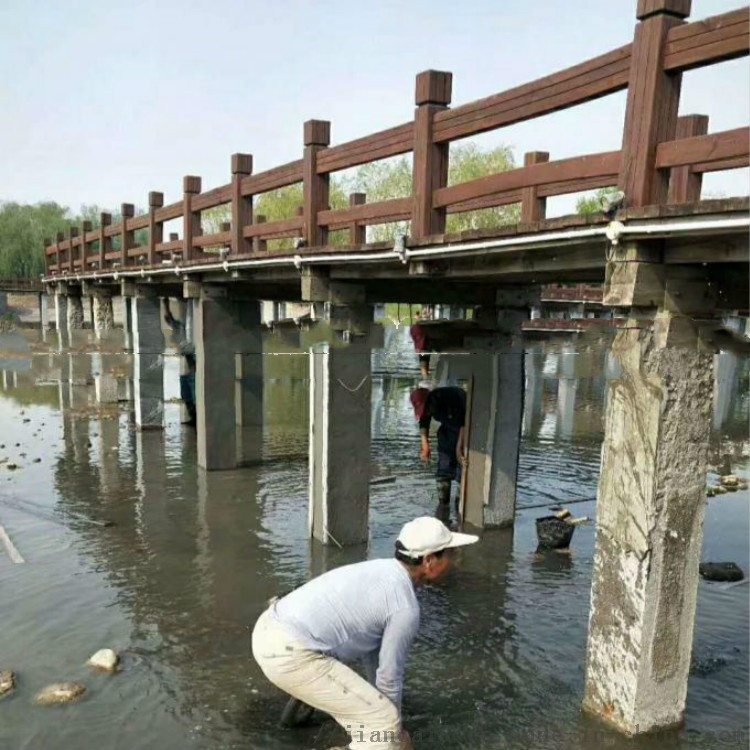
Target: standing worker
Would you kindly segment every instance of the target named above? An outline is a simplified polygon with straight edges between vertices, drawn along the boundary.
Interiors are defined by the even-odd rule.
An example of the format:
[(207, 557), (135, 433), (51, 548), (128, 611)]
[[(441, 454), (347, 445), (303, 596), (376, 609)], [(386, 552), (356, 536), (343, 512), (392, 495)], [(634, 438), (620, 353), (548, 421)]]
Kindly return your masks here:
[(416, 313), (416, 322), (410, 326), (409, 332), (416, 351), (418, 355), (419, 365), (422, 378), (429, 378), (430, 361), (433, 348), (432, 344), (428, 338), (425, 326), (421, 324), (424, 317), (424, 310), (422, 314)]
[[(423, 462), (428, 462), (431, 457), (431, 450), (429, 433), (431, 420), (434, 419), (441, 424), (438, 433), (438, 459), (436, 473), (438, 492), (438, 506), (435, 515), (445, 523), (449, 523), (450, 511), (451, 481), (456, 480), (460, 486), (461, 469), (466, 463), (464, 444), (466, 405), (466, 393), (462, 388), (450, 386), (431, 389), (430, 382), (424, 381), (411, 393), (410, 398), (416, 418), (419, 422), (421, 447), (420, 456)], [(460, 488), (455, 500), (456, 519), (460, 522), (459, 514)]]
[[(312, 580), (271, 605), (258, 619), (252, 634), (252, 651), (257, 662), (268, 679), (280, 688), (308, 705), (330, 714), (351, 735), (350, 750), (411, 750), (411, 739), (402, 725), (401, 704), (404, 671), (409, 651), (419, 626), (420, 610), (415, 591), (420, 584), (441, 579), (452, 566), (454, 548), (474, 543), (479, 539), (474, 535), (454, 533), (434, 517), (421, 517), (404, 524), (396, 543), (395, 559), (376, 559), (334, 569)], [(342, 661), (364, 660), (370, 680), (363, 679)]]
[(172, 314), (167, 300), (165, 306), (164, 322), (180, 337), (178, 349), (185, 362), (184, 372), (179, 375), (180, 391), (180, 397), (188, 412), (188, 424), (196, 427), (197, 419), (195, 392), (196, 370), (195, 348), (193, 343), (189, 340), (185, 324), (175, 319)]

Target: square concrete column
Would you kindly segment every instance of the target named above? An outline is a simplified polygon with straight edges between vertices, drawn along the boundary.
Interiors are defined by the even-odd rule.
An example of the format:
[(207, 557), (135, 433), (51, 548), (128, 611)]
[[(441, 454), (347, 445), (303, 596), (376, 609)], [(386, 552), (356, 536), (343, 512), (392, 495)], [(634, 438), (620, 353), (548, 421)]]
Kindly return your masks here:
[(82, 298), (78, 296), (69, 295), (68, 299), (67, 308), (67, 327), (70, 331), (84, 328), (84, 314)]
[(249, 465), (259, 462), (262, 458), (264, 407), (264, 366), (260, 323), (261, 319), (261, 306), (259, 302), (244, 302), (245, 326), (243, 352), (236, 354), (235, 412), (237, 429), (238, 451), (237, 461), (241, 465)]
[(134, 361), (133, 374), (133, 391), (135, 418), (136, 425), (141, 429), (163, 428), (164, 399), (163, 378), (163, 356), (164, 340), (161, 324), (161, 310), (160, 299), (150, 293), (139, 290), (138, 294), (130, 299), (133, 340)]
[(713, 382), (713, 354), (690, 348), (662, 347), (658, 335), (650, 330), (633, 329), (618, 331), (612, 347), (622, 366), (621, 377), (610, 384), (598, 495), (596, 541), (588, 640), (584, 708), (631, 735), (679, 725), (683, 718), (691, 656), (705, 500)]
[(58, 332), (67, 329), (68, 313), (68, 296), (57, 290), (54, 296), (55, 304), (55, 326)]
[(103, 333), (112, 329), (114, 325), (114, 319), (112, 301), (111, 295), (99, 293), (93, 296), (93, 309), (92, 311), (93, 325), (97, 338), (101, 338)]
[(237, 361), (237, 354), (251, 353), (258, 346), (255, 337), (260, 335), (258, 303), (228, 299), (226, 288), (202, 286), (199, 300), (194, 301), (194, 328), (196, 359), (196, 397), (198, 466), (208, 470), (231, 469), (238, 465), (237, 417), (235, 401)]
[(368, 542), (368, 533), (371, 429), (371, 407), (370, 344), (366, 337), (358, 337), (348, 346), (336, 349), (328, 343), (317, 344), (310, 351), (310, 437), (309, 441), (310, 501), (309, 528), (311, 536), (323, 543), (341, 546)]
[(494, 528), (513, 525), (515, 516), (518, 466), (522, 427), (525, 385), (524, 351), (512, 349), (509, 336), (499, 341), (500, 351), (472, 353), (466, 360), (472, 375), (470, 418), (467, 423), (469, 456), (464, 507), (464, 520), (477, 527)]
[(49, 326), (49, 310), (48, 308), (49, 300), (48, 294), (42, 293), (39, 296), (39, 313), (40, 327), (44, 332)]

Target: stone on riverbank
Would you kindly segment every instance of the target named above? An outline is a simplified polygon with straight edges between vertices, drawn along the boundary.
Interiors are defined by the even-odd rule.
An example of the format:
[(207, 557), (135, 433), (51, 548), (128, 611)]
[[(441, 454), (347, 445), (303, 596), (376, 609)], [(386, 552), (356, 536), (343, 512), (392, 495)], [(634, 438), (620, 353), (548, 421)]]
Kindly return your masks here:
[(729, 562), (713, 563), (708, 562), (699, 564), (699, 574), (706, 580), (713, 581), (732, 582), (744, 580), (744, 574), (741, 568), (735, 562)]
[(0, 671), (0, 698), (11, 692), (15, 687), (15, 674), (11, 671)]
[(117, 665), (119, 660), (117, 655), (112, 649), (101, 649), (94, 654), (87, 662), (87, 666), (91, 666), (99, 670), (112, 673), (116, 671)]
[(720, 480), (721, 485), (727, 488), (737, 488), (740, 482), (738, 476), (730, 474), (721, 477)]
[(86, 692), (86, 687), (78, 683), (69, 682), (50, 684), (37, 694), (34, 699), (36, 704), (45, 706), (62, 704), (72, 702), (78, 699)]

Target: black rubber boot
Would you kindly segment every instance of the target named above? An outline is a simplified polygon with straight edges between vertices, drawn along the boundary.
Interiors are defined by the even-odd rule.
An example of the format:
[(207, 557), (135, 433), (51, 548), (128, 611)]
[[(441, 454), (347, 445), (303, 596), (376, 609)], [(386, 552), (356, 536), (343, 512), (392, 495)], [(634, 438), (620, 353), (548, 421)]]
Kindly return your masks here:
[(442, 522), (447, 525), (450, 520), (450, 498), (451, 482), (447, 479), (438, 479), (438, 505), (436, 511), (436, 517)]

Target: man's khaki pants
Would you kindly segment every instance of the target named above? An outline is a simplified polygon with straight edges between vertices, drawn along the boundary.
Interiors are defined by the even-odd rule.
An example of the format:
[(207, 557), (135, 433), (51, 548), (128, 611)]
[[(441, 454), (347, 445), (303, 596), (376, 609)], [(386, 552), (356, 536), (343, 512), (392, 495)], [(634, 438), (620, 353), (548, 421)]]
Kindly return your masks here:
[(255, 659), (268, 679), (281, 689), (307, 704), (332, 716), (351, 736), (350, 749), (355, 750), (398, 750), (401, 746), (399, 740), (399, 712), (389, 699), (351, 669), (334, 658), (310, 649), (289, 637), (283, 629), (266, 610), (257, 621), (252, 636), (252, 651)]

